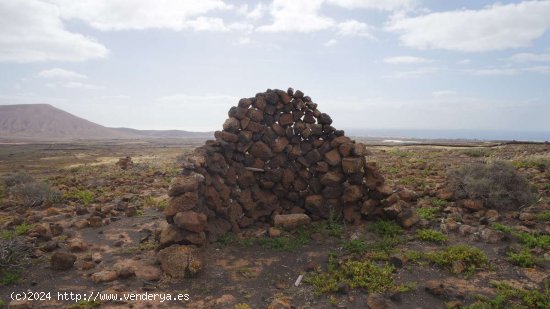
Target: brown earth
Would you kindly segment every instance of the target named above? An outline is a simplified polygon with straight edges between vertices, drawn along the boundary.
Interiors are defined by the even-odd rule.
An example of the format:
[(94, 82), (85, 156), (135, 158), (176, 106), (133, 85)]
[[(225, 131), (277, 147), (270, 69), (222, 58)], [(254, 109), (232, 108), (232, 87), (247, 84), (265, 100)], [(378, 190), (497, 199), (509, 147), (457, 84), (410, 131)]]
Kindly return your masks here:
[[(549, 236), (550, 228), (545, 214), (550, 210), (550, 145), (508, 145), (481, 149), (428, 146), (393, 147), (383, 146), (371, 147), (366, 161), (376, 163), (392, 188), (398, 191), (395, 198), (415, 205), (416, 209), (434, 209), (431, 217), (420, 211), (424, 219), (409, 229), (399, 229), (393, 245), (374, 228), (376, 221), (354, 225), (323, 221), (295, 230), (274, 230), (269, 223), (258, 223), (236, 235), (228, 234), (216, 242), (198, 250), (203, 262), (202, 270), (193, 278), (173, 278), (163, 273), (157, 258), (159, 234), (166, 222), (162, 212), (168, 201), (167, 190), (171, 179), (179, 173), (178, 155), (192, 150), (198, 143), (171, 140), (170, 142), (153, 141), (36, 145), (2, 145), (0, 152), (0, 172), (3, 176), (14, 171), (26, 171), (37, 180), (44, 181), (64, 193), (64, 201), (26, 208), (4, 190), (0, 196), (0, 228), (3, 238), (18, 238), (32, 247), (32, 256), (28, 264), (9, 279), (3, 269), (0, 284), (0, 299), (8, 306), (11, 292), (51, 292), (52, 300), (25, 302), (18, 308), (175, 308), (269, 308), (328, 308), (439, 308), (467, 306), (484, 297), (493, 301), (503, 283), (535, 294), (540, 291), (547, 303), (525, 301), (517, 291), (508, 303), (533, 308), (549, 303), (550, 290), (543, 291), (550, 265), (548, 244), (526, 248), (516, 237), (496, 231), (491, 226), (496, 222), (520, 231)], [(445, 189), (446, 175), (449, 170), (468, 163), (489, 160), (510, 160), (537, 190), (538, 202), (522, 209), (509, 211), (464, 208)], [(336, 256), (338, 260), (373, 261), (377, 266), (396, 265), (388, 276), (397, 285), (403, 284), (408, 288), (376, 292), (347, 285), (339, 286), (337, 292), (320, 293), (309, 280), (332, 265), (328, 256)], [(465, 244), (482, 250), (489, 259), (488, 265), (469, 271), (459, 263), (447, 268), (422, 259), (415, 260), (413, 253), (431, 252), (457, 244)], [(153, 293), (188, 294), (188, 301), (57, 301), (57, 292), (107, 292), (122, 295), (130, 293)], [(525, 248), (539, 260), (533, 266), (521, 267), (511, 262), (507, 252), (516, 247)], [(74, 254), (77, 260), (69, 270), (53, 270), (49, 262), (56, 251)], [(442, 232), (449, 239), (445, 244), (422, 241), (415, 235), (419, 229), (431, 229)], [(119, 157), (131, 156), (134, 164), (123, 170), (116, 166)], [(298, 286), (293, 285), (301, 274), (304, 279)]]

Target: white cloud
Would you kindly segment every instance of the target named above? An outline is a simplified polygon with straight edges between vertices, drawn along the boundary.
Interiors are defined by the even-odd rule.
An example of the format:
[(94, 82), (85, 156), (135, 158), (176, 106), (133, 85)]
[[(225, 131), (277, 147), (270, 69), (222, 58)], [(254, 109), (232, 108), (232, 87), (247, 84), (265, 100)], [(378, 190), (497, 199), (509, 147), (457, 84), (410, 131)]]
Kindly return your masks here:
[(258, 31), (265, 32), (275, 32), (292, 31), (306, 33), (329, 29), (334, 26), (335, 22), (330, 18), (322, 16), (318, 13), (324, 1), (325, 0), (294, 1), (296, 0), (274, 0), (268, 9), (273, 19), (273, 23), (268, 25), (264, 25), (257, 28)]
[(412, 0), (327, 0), (327, 3), (343, 7), (347, 9), (373, 9), (391, 11), (404, 9), (408, 9), (414, 7), (416, 1)]
[(529, 46), (534, 40), (542, 36), (550, 26), (550, 1), (526, 1), (515, 4), (495, 4), (479, 10), (462, 10), (431, 13), (415, 17), (409, 17), (401, 15), (395, 17), (388, 25), (388, 30), (401, 33), (400, 40), (404, 45), (421, 49), (442, 49), (469, 52), (480, 52)]
[(67, 88), (90, 89), (100, 89), (105, 87), (101, 86), (100, 86), (92, 84), (73, 81), (68, 81), (66, 82), (58, 82), (46, 83), (45, 86), (49, 88), (56, 88), (60, 87)]
[(164, 96), (156, 99), (157, 102), (185, 103), (192, 102), (209, 102), (213, 103), (219, 101), (218, 105), (225, 105), (226, 103), (221, 101), (232, 101), (233, 103), (238, 102), (239, 98), (235, 96), (227, 95), (203, 95), (197, 96), (199, 95), (177, 94), (173, 94), (171, 95)]
[[(180, 30), (185, 29), (189, 26), (188, 22), (194, 18), (215, 10), (226, 10), (232, 7), (221, 0), (181, 0), (177, 1), (167, 0), (83, 0), (79, 1), (69, 0), (46, 0), (57, 5), (61, 14), (64, 19), (80, 19), (95, 28), (103, 31), (114, 30), (139, 30), (151, 28), (163, 29)], [(200, 28), (205, 28), (201, 24)], [(210, 29), (214, 29), (218, 26), (216, 26)]]
[(550, 66), (532, 66), (534, 67), (529, 67), (524, 69), (525, 71), (530, 72), (544, 74), (550, 74)]
[(425, 58), (410, 56), (396, 56), (394, 57), (390, 57), (384, 58), (383, 62), (390, 64), (413, 64), (428, 63), (432, 61), (430, 60)]
[(471, 59), (463, 59), (459, 61), (458, 60), (458, 64), (464, 65), (468, 64), (472, 62)]
[(204, 17), (202, 16), (192, 20), (185, 22), (185, 26), (197, 31), (204, 31), (221, 32), (225, 32), (229, 30), (224, 24), (224, 20), (220, 18), (210, 17)]
[(345, 36), (360, 36), (370, 38), (375, 38), (371, 33), (372, 27), (365, 23), (354, 20), (348, 20), (337, 25), (338, 30), (338, 34)]
[(336, 45), (338, 41), (334, 39), (331, 39), (329, 40), (322, 45), (326, 47), (331, 47)]
[(39, 78), (40, 77), (46, 78), (63, 79), (86, 79), (87, 77), (88, 76), (78, 73), (72, 71), (59, 68), (52, 68), (54, 69), (44, 70), (38, 73)]
[(484, 69), (480, 69), (468, 70), (466, 72), (476, 75), (483, 76), (487, 76), (508, 75), (513, 75), (517, 74), (517, 70), (513, 68), (488, 68)]
[(247, 45), (251, 43), (251, 41), (250, 37), (242, 37), (240, 38), (239, 38), (237, 42), (236, 41), (235, 45)]
[(416, 78), (421, 77), (427, 75), (434, 74), (440, 71), (440, 69), (435, 67), (422, 67), (424, 68), (413, 69), (415, 70), (400, 71), (390, 74), (385, 77), (389, 78)]
[(59, 10), (54, 5), (34, 0), (1, 0), (0, 5), (0, 61), (30, 62), (51, 60), (60, 61), (82, 61), (94, 58), (102, 58), (108, 55), (107, 48), (93, 39), (80, 34), (71, 32), (65, 29), (61, 20)]
[(252, 24), (237, 22), (233, 22), (235, 23), (232, 23), (227, 26), (228, 30), (235, 31), (239, 31), (247, 33), (252, 33), (254, 29), (254, 27)]
[(456, 91), (452, 90), (438, 90), (440, 91), (436, 91), (432, 92), (432, 96), (440, 98), (441, 97), (445, 97), (454, 96), (458, 93)]
[(517, 53), (519, 54), (515, 54), (509, 58), (511, 60), (517, 62), (550, 62), (550, 53), (537, 54), (533, 53)]
[(261, 3), (258, 3), (253, 9), (249, 9), (248, 3), (241, 6), (237, 9), (237, 13), (244, 16), (249, 19), (256, 20), (260, 19), (264, 14), (267, 9), (268, 8)]

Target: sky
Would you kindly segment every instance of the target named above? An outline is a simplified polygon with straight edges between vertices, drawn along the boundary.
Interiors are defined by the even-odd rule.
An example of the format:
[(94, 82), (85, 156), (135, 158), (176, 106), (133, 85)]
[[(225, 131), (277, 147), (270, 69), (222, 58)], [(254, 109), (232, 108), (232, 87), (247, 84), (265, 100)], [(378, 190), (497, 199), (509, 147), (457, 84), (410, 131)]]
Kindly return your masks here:
[(243, 97), (251, 97), (268, 89), (298, 88), (320, 105), (318, 109), (331, 115), (336, 128), (378, 129), (479, 130), (530, 132), (550, 132), (550, 1), (537, 1), (341, 0), (281, 0), (259, 1), (203, 0), (0, 0), (0, 104), (47, 103), (105, 126), (144, 129), (177, 129), (203, 131), (220, 129), (229, 109)]

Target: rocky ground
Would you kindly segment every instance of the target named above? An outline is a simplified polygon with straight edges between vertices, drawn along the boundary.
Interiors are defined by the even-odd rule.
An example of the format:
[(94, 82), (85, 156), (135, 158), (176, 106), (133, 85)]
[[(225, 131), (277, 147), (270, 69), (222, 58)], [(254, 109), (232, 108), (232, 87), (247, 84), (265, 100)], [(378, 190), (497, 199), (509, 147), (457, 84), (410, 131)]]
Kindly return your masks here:
[[(412, 205), (422, 220), (406, 230), (393, 221), (376, 220), (355, 225), (345, 224), (338, 219), (313, 222), (294, 229), (275, 229), (266, 224), (245, 229), (239, 235), (227, 234), (211, 245), (196, 250), (171, 247), (159, 251), (160, 232), (166, 223), (162, 213), (168, 202), (167, 190), (171, 179), (180, 172), (176, 158), (198, 143), (171, 142), (166, 144), (158, 143), (62, 145), (3, 145), (0, 154), (0, 170), (5, 181), (0, 192), (0, 263), (0, 308), (175, 308), (469, 308), (550, 308), (550, 160), (550, 145), (507, 145), (489, 148), (426, 146), (371, 146), (367, 161), (376, 163), (395, 193), (384, 202), (387, 208), (401, 204)], [(447, 187), (449, 171), (474, 162), (509, 161), (534, 189), (536, 198), (533, 203), (520, 208), (488, 207), (476, 200), (458, 198)], [(58, 292), (88, 294), (105, 293), (94, 300), (66, 301), (58, 299)], [(121, 299), (131, 294), (139, 295), (153, 294), (185, 298), (175, 301)], [(11, 301), (11, 292), (30, 292), (41, 300)], [(132, 156), (131, 164), (116, 164), (118, 159), (125, 156)], [(186, 270), (189, 277), (176, 279), (169, 275)], [(35, 196), (47, 191), (46, 201), (40, 203)], [(119, 301), (99, 300), (115, 293)], [(14, 171), (25, 171), (33, 180), (21, 172), (15, 177)]]

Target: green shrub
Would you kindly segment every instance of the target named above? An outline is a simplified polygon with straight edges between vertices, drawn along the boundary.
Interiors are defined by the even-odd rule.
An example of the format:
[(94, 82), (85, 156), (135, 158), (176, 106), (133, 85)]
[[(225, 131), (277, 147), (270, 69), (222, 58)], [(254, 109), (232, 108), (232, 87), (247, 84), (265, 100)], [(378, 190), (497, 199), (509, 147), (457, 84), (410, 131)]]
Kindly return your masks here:
[(496, 230), (509, 234), (515, 237), (522, 243), (531, 248), (540, 248), (546, 250), (550, 249), (550, 235), (542, 234), (538, 234), (530, 233), (519, 231), (511, 227), (506, 226), (499, 223), (494, 223), (491, 227)]
[(484, 267), (488, 265), (488, 258), (485, 253), (476, 247), (465, 245), (456, 245), (454, 246), (450, 246), (446, 248), (432, 252), (426, 253), (425, 256), (428, 260), (437, 265), (442, 266), (453, 272), (453, 264), (456, 262), (462, 262), (464, 265), (466, 270), (472, 272), (479, 267)]
[(343, 286), (348, 286), (351, 288), (365, 288), (370, 292), (383, 292), (389, 290), (395, 290), (398, 288), (393, 282), (392, 275), (394, 268), (388, 265), (378, 266), (373, 262), (368, 260), (364, 261), (357, 261), (349, 260), (341, 262), (337, 262), (335, 256), (329, 256), (329, 264), (326, 272), (319, 272), (313, 273), (305, 277), (304, 282), (311, 284), (316, 288), (317, 293), (333, 293), (338, 291)]
[(458, 198), (463, 198), (478, 199), (484, 201), (485, 205), (490, 208), (511, 209), (515, 209), (530, 205), (535, 201), (535, 195), (529, 185), (527, 180), (509, 163), (499, 161), (487, 164), (477, 163), (467, 165), (449, 173), (449, 185)]
[(472, 148), (464, 150), (463, 153), (471, 157), (490, 157), (494, 152), (494, 150), (487, 148), (481, 148), (475, 147), (477, 148)]
[(0, 276), (2, 282), (6, 284), (12, 283), (17, 281), (19, 277), (19, 271), (27, 264), (32, 253), (32, 247), (25, 242), (19, 237), (13, 237), (9, 239), (0, 239)]
[(310, 241), (309, 236), (304, 233), (300, 233), (295, 236), (284, 236), (272, 238), (260, 238), (259, 243), (262, 247), (272, 249), (291, 252), (296, 250), (300, 247), (309, 243)]
[(448, 203), (448, 201), (443, 199), (436, 198), (432, 200), (431, 203), (434, 207), (443, 207), (447, 205)]
[(537, 220), (542, 221), (546, 221), (546, 222), (550, 221), (550, 211), (544, 211), (542, 212), (536, 216)]
[(516, 252), (511, 251), (507, 253), (508, 259), (512, 264), (522, 267), (529, 267), (533, 266), (537, 263), (538, 259), (535, 258), (528, 249), (523, 249), (522, 251)]
[(21, 278), (21, 276), (20, 271), (8, 271), (2, 270), (4, 271), (0, 271), (0, 286), (4, 286), (14, 284), (19, 282)]
[(353, 254), (359, 254), (364, 252), (369, 248), (368, 244), (364, 241), (359, 239), (353, 239), (355, 240), (345, 241), (343, 244), (343, 248), (345, 252)]
[(517, 232), (513, 234), (524, 244), (531, 248), (535, 248), (537, 247), (545, 250), (549, 250), (550, 248), (550, 235), (542, 234), (532, 234), (524, 232)]
[(47, 184), (43, 182), (28, 182), (30, 183), (19, 184), (12, 187), (11, 192), (15, 198), (22, 202), (24, 206), (30, 207), (39, 206), (46, 202), (58, 202), (62, 200), (62, 194), (57, 190), (52, 188)]
[(392, 221), (379, 220), (368, 224), (367, 227), (368, 230), (377, 234), (381, 236), (396, 236), (402, 233), (402, 229), (396, 222)]
[(6, 176), (3, 178), (4, 184), (6, 188), (10, 188), (17, 185), (28, 183), (33, 181), (33, 179), (30, 175), (25, 172), (21, 171), (11, 173)]
[(94, 201), (95, 197), (95, 196), (94, 192), (87, 190), (75, 190), (71, 192), (70, 192), (65, 195), (66, 198), (75, 199), (81, 202), (85, 205), (87, 205)]
[(433, 207), (420, 207), (422, 208), (417, 208), (417, 212), (420, 217), (421, 218), (430, 221), (435, 219), (437, 214), (439, 213), (439, 208)]
[(517, 168), (535, 168), (541, 171), (545, 171), (550, 165), (550, 158), (544, 157), (536, 157), (534, 158), (530, 158), (522, 160), (516, 160), (512, 162), (512, 165)]
[(436, 243), (442, 243), (447, 242), (448, 238), (447, 236), (442, 233), (441, 232), (429, 229), (419, 229), (421, 230), (417, 230), (416, 235), (417, 238), (424, 241), (428, 241)]
[(478, 296), (479, 300), (472, 304), (461, 308), (466, 309), (491, 309), (520, 308), (550, 308), (550, 288), (547, 282), (544, 283), (544, 287), (540, 291), (536, 289), (528, 289), (530, 290), (516, 288), (504, 283), (494, 282), (494, 281), (490, 283), (497, 288), (497, 293), (492, 300), (482, 296)]
[(28, 233), (32, 227), (32, 225), (24, 222), (24, 223), (21, 224), (15, 227), (14, 231), (17, 236), (23, 235)]

